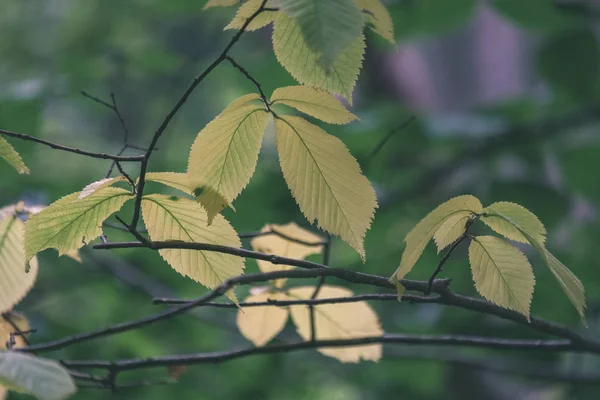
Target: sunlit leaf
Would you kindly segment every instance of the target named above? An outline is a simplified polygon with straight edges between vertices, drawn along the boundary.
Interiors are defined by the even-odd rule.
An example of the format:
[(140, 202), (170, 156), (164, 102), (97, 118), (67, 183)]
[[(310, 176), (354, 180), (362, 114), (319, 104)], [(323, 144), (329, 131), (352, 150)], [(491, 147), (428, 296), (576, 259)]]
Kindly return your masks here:
[(193, 195), (192, 185), (190, 179), (186, 173), (165, 172), (155, 172), (153, 173), (147, 173), (145, 177), (145, 181), (151, 181), (159, 183), (176, 189), (189, 194)]
[(9, 142), (2, 137), (0, 137), (0, 158), (4, 159), (7, 163), (11, 165), (19, 174), (29, 174), (30, 172), (26, 165), (24, 163), (17, 151), (11, 146)]
[(351, 42), (337, 57), (332, 64), (328, 72), (318, 63), (319, 54), (310, 49), (302, 35), (300, 27), (296, 21), (284, 14), (280, 14), (275, 21), (273, 35), (273, 48), (278, 61), (296, 80), (302, 84), (319, 88), (329, 92), (340, 94), (352, 104), (352, 93), (361, 68), (365, 46), (364, 36), (360, 35)]
[(119, 177), (101, 179), (101, 180), (92, 183), (86, 186), (79, 194), (78, 198), (81, 199), (85, 198), (98, 191), (107, 187), (109, 187), (118, 182), (125, 180), (125, 176), (117, 176)]
[(340, 101), (329, 93), (307, 86), (293, 86), (275, 89), (271, 97), (272, 104), (282, 104), (293, 107), (302, 112), (326, 122), (334, 124), (345, 124), (357, 119), (355, 115), (349, 112)]
[(532, 212), (520, 205), (508, 202), (496, 202), (482, 210), (481, 220), (493, 230), (509, 239), (523, 243), (529, 244), (531, 242), (521, 233), (524, 231), (543, 245), (545, 241), (546, 229), (539, 219)]
[[(166, 195), (152, 194), (144, 197), (142, 201), (142, 215), (151, 239), (155, 241), (175, 241), (205, 243), (239, 248), (241, 244), (236, 232), (226, 220), (220, 215), (216, 216), (211, 226), (207, 225), (207, 215), (201, 206), (192, 200), (184, 198), (174, 199)], [(209, 288), (213, 289), (229, 278), (242, 274), (244, 267), (243, 258), (217, 252), (180, 249), (162, 249), (158, 252), (177, 272), (194, 280)], [(235, 295), (231, 292), (229, 296), (235, 301)]]
[[(269, 235), (261, 236), (252, 239), (251, 244), (252, 248), (259, 252), (281, 256), (296, 259), (303, 259), (310, 255), (322, 253), (323, 245), (308, 245), (288, 240), (280, 236), (273, 234)], [(282, 234), (289, 238), (297, 240), (306, 243), (315, 244), (323, 242), (323, 238), (303, 228), (292, 222), (285, 225), (277, 225), (273, 224), (264, 226), (260, 232), (270, 232), (274, 231)], [(262, 272), (269, 272), (292, 269), (295, 268), (293, 266), (276, 264), (262, 260), (257, 260), (258, 266)], [(284, 286), (286, 279), (278, 279), (273, 282), (274, 286), (280, 288)]]
[(32, 288), (37, 277), (38, 271), (38, 265), (37, 258), (32, 258), (27, 268), (27, 260), (25, 256), (24, 239), (24, 223), (12, 214), (0, 220), (0, 313), (11, 310)]
[(486, 299), (502, 307), (516, 311), (530, 318), (530, 306), (534, 289), (535, 280), (532, 268), (524, 254), (518, 249), (503, 239), (492, 236), (479, 236), (472, 239), (469, 249), (469, 257), (473, 278), (477, 291)]
[(11, 390), (32, 395), (41, 400), (60, 400), (65, 399), (74, 394), (77, 389), (68, 371), (58, 363), (52, 360), (36, 357), (26, 354), (13, 351), (0, 351), (0, 383)]
[[(354, 302), (353, 303), (327, 304), (314, 306), (315, 324), (315, 340), (349, 339), (384, 335), (378, 317), (371, 307), (365, 302)], [(345, 363), (355, 363), (364, 360), (377, 361), (381, 358), (382, 350), (382, 344), (370, 344), (362, 346), (352, 346), (340, 348), (321, 348), (317, 350), (321, 353)], [(304, 340), (311, 340), (310, 316), (309, 307), (305, 305), (290, 306), (290, 311), (298, 332)], [(319, 292), (317, 299), (348, 297), (354, 295), (351, 291), (344, 288), (324, 285)], [(314, 293), (315, 287), (306, 286), (292, 289), (289, 292), (290, 297), (298, 299), (310, 299)]]
[(467, 216), (481, 212), (483, 207), (480, 202), (476, 197), (469, 195), (463, 195), (451, 199), (439, 206), (419, 222), (407, 235), (405, 239), (406, 246), (402, 256), (400, 267), (392, 275), (391, 279), (394, 283), (405, 277), (412, 269), (421, 255), (427, 244), (446, 220), (456, 215)]
[(316, 220), (319, 227), (332, 234), (339, 236), (357, 251), (364, 260), (365, 255), (363, 241), (366, 232), (370, 226), (377, 206), (377, 202), (374, 190), (368, 180), (362, 173), (359, 165), (343, 143), (337, 138), (328, 134), (320, 128), (298, 117), (282, 116), (275, 120), (277, 144), (281, 167), (288, 186), (306, 218), (312, 223)]
[(386, 8), (380, 0), (354, 0), (363, 13), (365, 20), (372, 30), (379, 35), (391, 43), (395, 45), (394, 25), (391, 16)]
[[(246, 22), (259, 8), (264, 0), (248, 0), (239, 8), (234, 18), (224, 29), (225, 30), (233, 29), (237, 30), (241, 29)], [(245, 29), (247, 31), (254, 31), (264, 27), (273, 22), (279, 12), (276, 11), (263, 11), (255, 17)], [(267, 1), (266, 7), (272, 8), (272, 4)]]
[[(237, 317), (237, 325), (241, 333), (256, 346), (263, 346), (280, 333), (284, 327), (288, 317), (288, 309), (275, 306), (258, 306), (256, 307), (248, 307), (238, 310)], [(287, 296), (282, 293), (263, 293), (261, 294), (252, 295), (245, 299), (245, 303), (262, 303), (268, 300), (290, 300)]]
[(269, 116), (262, 105), (247, 104), (233, 109), (231, 105), (200, 132), (193, 145), (190, 153), (187, 172), (197, 201), (207, 210), (209, 225), (216, 215), (234, 200), (248, 183), (255, 170), (263, 136)]
[(318, 62), (327, 72), (335, 59), (357, 38), (361, 35), (363, 24), (362, 13), (353, 0), (275, 0), (275, 4), (285, 13), (296, 20), (301, 30), (305, 42), (311, 50), (318, 55)]
[(434, 240), (438, 249), (438, 253), (448, 246), (456, 241), (466, 231), (466, 224), (470, 217), (469, 214), (458, 213), (448, 218), (440, 227), (436, 232), (434, 236)]
[(208, 1), (202, 9), (206, 9), (214, 7), (226, 7), (233, 6), (238, 4), (243, 0), (208, 0)]
[(112, 214), (120, 209), (124, 203), (133, 198), (132, 193), (124, 189), (108, 187), (100, 190), (82, 199), (78, 199), (79, 193), (74, 193), (62, 198), (31, 217), (26, 223), (25, 236), (25, 242), (26, 258), (29, 259), (42, 250), (49, 248), (56, 248), (60, 255), (79, 248), (100, 236), (102, 232), (102, 222)]
[(65, 253), (64, 255), (80, 263), (82, 263), (83, 262), (79, 251), (78, 249), (76, 250), (72, 250)]

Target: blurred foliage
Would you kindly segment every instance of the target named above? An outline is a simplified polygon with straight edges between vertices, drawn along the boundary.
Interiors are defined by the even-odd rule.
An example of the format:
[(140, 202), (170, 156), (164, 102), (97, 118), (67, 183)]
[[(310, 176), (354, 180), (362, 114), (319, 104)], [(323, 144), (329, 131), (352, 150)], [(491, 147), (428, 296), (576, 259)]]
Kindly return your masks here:
[[(397, 268), (403, 247), (402, 238), (434, 206), (457, 194), (472, 193), (487, 204), (502, 200), (518, 202), (538, 214), (549, 230), (549, 247), (585, 284), (589, 306), (589, 334), (600, 334), (600, 270), (595, 266), (600, 256), (598, 211), (600, 203), (600, 136), (598, 132), (599, 93), (598, 8), (590, 1), (521, 0), (392, 0), (386, 2), (396, 25), (397, 50), (370, 35), (376, 45), (368, 50), (353, 109), (362, 121), (328, 131), (340, 137), (361, 162), (378, 193), (380, 208), (366, 240), (367, 261), (364, 265), (354, 251), (335, 239), (331, 265), (387, 276)], [(81, 89), (106, 100), (113, 91), (129, 128), (132, 143), (143, 146), (192, 79), (218, 55), (232, 34), (221, 30), (233, 16), (234, 9), (218, 9), (202, 12), (202, 0), (0, 0), (0, 127), (76, 147), (115, 154), (122, 146), (122, 128), (112, 112), (78, 94)], [(484, 398), (481, 372), (446, 363), (390, 357), (377, 364), (342, 365), (311, 350), (189, 367), (177, 384), (123, 390), (115, 393), (85, 388), (75, 398), (87, 399), (240, 398), (285, 399), (412, 399), (465, 398), (461, 385), (471, 387), (470, 398)], [(151, 303), (152, 296), (196, 297), (206, 290), (177, 274), (152, 251), (130, 249), (106, 253), (83, 251), (83, 265), (50, 251), (43, 253), (37, 286), (17, 308), (38, 330), (30, 339), (38, 343), (147, 315), (161, 309)], [(410, 100), (394, 83), (392, 58), (414, 43), (443, 43), (462, 32), (471, 38), (484, 11), (493, 14), (528, 40), (522, 70), (529, 79), (517, 96), (478, 101), (475, 107), (446, 113), (412, 106)], [(251, 345), (235, 329), (235, 311), (200, 309), (194, 313), (134, 331), (85, 343), (48, 354), (55, 359), (115, 359), (239, 348)], [(29, 143), (10, 140), (32, 171), (28, 177), (2, 171), (0, 206), (23, 200), (29, 204), (49, 203), (104, 176), (108, 162), (81, 158)], [(225, 63), (202, 83), (167, 130), (150, 165), (150, 171), (184, 171), (193, 138), (229, 101), (254, 89), (251, 83)], [(289, 193), (278, 166), (273, 134), (268, 130), (254, 178), (235, 203), (236, 211), (223, 212), (238, 232), (255, 231), (267, 223), (306, 222)], [(442, 306), (374, 303), (387, 333), (454, 333), (518, 337), (538, 337), (531, 331), (497, 319)], [(232, 54), (263, 86), (266, 92), (295, 82), (274, 59), (269, 29), (245, 35)], [(537, 276), (531, 313), (581, 329), (576, 313), (534, 253), (528, 253)], [(519, 362), (534, 358), (578, 373), (598, 371), (598, 358), (515, 352), (501, 355)], [(466, 261), (466, 247), (461, 247), (446, 265), (444, 275), (453, 278), (452, 289), (476, 297)], [(439, 258), (431, 244), (409, 277), (427, 280)], [(493, 375), (496, 384), (512, 383), (515, 398), (550, 384)], [(564, 398), (597, 399), (598, 390), (592, 387), (564, 384)], [(418, 120), (394, 135), (374, 158), (366, 159), (378, 141), (413, 114)], [(124, 373), (120, 381), (166, 377), (167, 370)], [(428, 78), (440, 95), (448, 82), (432, 73)], [(549, 120), (576, 115), (558, 130)], [(126, 235), (106, 228), (110, 240), (126, 239)], [(280, 340), (298, 339), (289, 325)], [(143, 273), (143, 282), (127, 273), (132, 266)], [(473, 349), (468, 354), (489, 357), (498, 353)], [(527, 128), (511, 136), (511, 129), (526, 122)], [(247, 260), (247, 272), (257, 272), (256, 262)], [(459, 101), (466, 91), (452, 92), (452, 102)], [(371, 86), (379, 81), (386, 83), (383, 92)], [(454, 48), (460, 50), (470, 39), (464, 37)], [(442, 66), (450, 68), (455, 59), (445, 58)], [(167, 190), (149, 183), (149, 191)], [(475, 72), (462, 85), (475, 80)], [(358, 294), (365, 288), (350, 287)]]

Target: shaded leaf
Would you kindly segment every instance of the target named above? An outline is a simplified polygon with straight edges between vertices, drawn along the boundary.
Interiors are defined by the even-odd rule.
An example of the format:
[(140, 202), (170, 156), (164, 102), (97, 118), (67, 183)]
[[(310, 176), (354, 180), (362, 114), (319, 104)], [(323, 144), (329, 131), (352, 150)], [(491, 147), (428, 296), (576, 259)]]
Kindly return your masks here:
[(553, 255), (549, 251), (544, 248), (544, 252), (542, 258), (545, 260), (548, 267), (575, 308), (585, 324), (585, 316), (586, 302), (584, 286), (580, 280), (562, 263)]
[(279, 88), (274, 91), (271, 97), (272, 104), (283, 104), (294, 108), (306, 114), (319, 119), (325, 122), (335, 124), (345, 124), (357, 119), (355, 115), (348, 111), (340, 101), (329, 93), (307, 86), (291, 86), (289, 87)]
[(234, 109), (231, 104), (216, 118), (207, 125), (198, 135), (192, 147), (189, 158), (187, 173), (197, 200), (207, 211), (209, 225), (216, 215), (233, 201), (248, 183), (255, 170), (263, 136), (269, 116), (263, 106), (248, 104)]
[[(240, 6), (234, 18), (223, 30), (229, 30), (233, 29), (237, 30), (241, 29), (248, 19), (258, 10), (261, 5), (263, 0), (249, 0)], [(245, 29), (247, 31), (254, 31), (264, 27), (273, 22), (279, 12), (276, 11), (263, 11), (255, 17)], [(272, 5), (267, 2), (266, 7), (272, 7)]]
[(0, 382), (9, 389), (22, 393), (30, 394), (41, 400), (58, 400), (65, 399), (74, 394), (77, 389), (72, 379), (67, 370), (56, 362), (48, 359), (41, 358), (26, 354), (12, 351), (0, 351)]
[(534, 289), (535, 280), (532, 268), (524, 254), (518, 249), (503, 239), (492, 236), (479, 236), (472, 239), (469, 249), (469, 258), (474, 282), (477, 290), (484, 298), (502, 307), (516, 311), (530, 318), (530, 306)]
[(545, 241), (546, 229), (539, 219), (530, 211), (524, 207), (518, 204), (507, 202), (497, 202), (483, 209), (481, 218), (480, 219), (493, 230), (511, 240), (523, 243), (529, 244), (530, 242), (522, 232), (523, 230), (536, 241), (543, 245)]
[[(371, 307), (365, 302), (356, 302), (352, 303), (328, 304), (314, 306), (315, 322), (315, 336), (316, 340), (348, 339), (384, 335), (378, 317)], [(340, 348), (323, 348), (317, 349), (321, 353), (345, 363), (355, 363), (364, 360), (377, 361), (381, 358), (382, 350), (382, 344), (371, 344), (362, 346), (352, 346)], [(304, 340), (311, 340), (310, 316), (309, 307), (304, 305), (290, 306), (290, 311), (298, 332)], [(324, 285), (319, 292), (317, 299), (344, 297), (349, 297), (353, 295), (352, 291), (339, 287)], [(290, 297), (298, 299), (310, 299), (316, 287), (306, 286), (292, 289), (289, 292)]]
[(457, 213), (446, 220), (435, 233), (434, 238), (438, 251), (438, 253), (448, 246), (456, 241), (466, 230), (466, 224), (470, 217), (470, 213)]
[(482, 212), (482, 206), (480, 202), (476, 197), (469, 195), (463, 195), (451, 199), (440, 205), (419, 222), (407, 235), (405, 239), (406, 246), (401, 259), (401, 264), (391, 277), (391, 281), (396, 282), (406, 276), (412, 269), (421, 255), (427, 244), (446, 220), (456, 215), (466, 216)]
[(359, 165), (343, 143), (337, 138), (328, 134), (320, 128), (298, 117), (285, 116), (277, 118), (275, 122), (278, 151), (282, 170), (287, 184), (306, 218), (312, 223), (316, 220), (319, 227), (340, 237), (356, 250), (364, 260), (365, 256), (363, 242), (365, 234), (371, 224), (377, 205), (375, 193), (367, 178), (362, 173)]
[(380, 0), (355, 0), (356, 4), (363, 13), (366, 22), (373, 31), (391, 43), (395, 45), (394, 25), (391, 17), (387, 9)]
[(100, 190), (82, 199), (78, 199), (79, 193), (74, 193), (64, 197), (30, 217), (26, 224), (25, 235), (25, 242), (26, 258), (29, 259), (42, 250), (49, 248), (56, 248), (60, 255), (79, 248), (100, 236), (102, 232), (102, 222), (122, 207), (124, 203), (133, 198), (132, 193), (124, 189), (108, 187)]
[(346, 49), (353, 41), (361, 35), (363, 24), (362, 13), (353, 0), (276, 0), (276, 5), (289, 16), (295, 19), (300, 27), (305, 42), (310, 49), (318, 55), (318, 62), (327, 72), (334, 61), (342, 51)]
[[(238, 310), (237, 317), (237, 325), (243, 335), (256, 346), (263, 346), (280, 333), (283, 329), (288, 318), (288, 309), (275, 306), (258, 306), (256, 307), (248, 307)], [(264, 293), (249, 296), (244, 301), (248, 303), (261, 303), (270, 300), (288, 300), (289, 298), (284, 293)]]
[(0, 137), (0, 158), (4, 159), (7, 163), (11, 165), (19, 174), (29, 174), (30, 172), (17, 151), (11, 146), (9, 142), (2, 137)]
[[(241, 244), (236, 232), (226, 220), (220, 215), (216, 216), (211, 226), (207, 226), (207, 215), (200, 205), (190, 199), (182, 198), (176, 200), (164, 195), (155, 194), (144, 196), (142, 202), (142, 215), (152, 241), (177, 241), (213, 244), (239, 248)], [(160, 249), (159, 253), (177, 272), (194, 280), (211, 289), (215, 288), (229, 278), (242, 274), (244, 267), (243, 258), (217, 252), (179, 249)], [(228, 296), (235, 301), (235, 295), (231, 292)]]
[(351, 42), (337, 57), (332, 63), (328, 72), (318, 62), (319, 54), (313, 51), (307, 44), (302, 35), (300, 27), (296, 21), (284, 14), (280, 14), (275, 21), (272, 39), (275, 54), (278, 61), (296, 80), (302, 84), (319, 88), (329, 92), (340, 94), (352, 104), (352, 93), (361, 68), (365, 46), (364, 36), (360, 35)]
[[(253, 238), (251, 241), (252, 248), (257, 251), (268, 254), (274, 254), (280, 256), (297, 259), (303, 259), (310, 255), (322, 253), (323, 249), (323, 245), (311, 246), (288, 240), (276, 235), (272, 234)], [(323, 238), (299, 226), (293, 222), (283, 225), (274, 225), (276, 224), (265, 225), (260, 232), (266, 232), (275, 231), (284, 235), (289, 238), (295, 239), (307, 243), (321, 243)], [(257, 260), (258, 266), (262, 272), (269, 272), (292, 269), (295, 267), (288, 265), (277, 265), (267, 261), (261, 260)], [(287, 279), (276, 279), (273, 283), (275, 287), (279, 288), (283, 287)]]

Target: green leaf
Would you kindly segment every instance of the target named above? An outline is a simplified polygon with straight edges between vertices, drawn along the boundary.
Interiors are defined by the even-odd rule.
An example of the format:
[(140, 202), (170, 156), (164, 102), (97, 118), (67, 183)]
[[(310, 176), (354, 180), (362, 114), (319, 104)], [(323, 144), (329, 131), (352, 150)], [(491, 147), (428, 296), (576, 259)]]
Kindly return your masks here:
[(506, 202), (497, 202), (483, 209), (481, 218), (480, 219), (493, 230), (511, 240), (523, 243), (529, 244), (530, 242), (522, 232), (524, 231), (536, 241), (540, 242), (543, 245), (546, 239), (546, 229), (537, 216), (523, 206), (514, 203)]
[[(181, 241), (191, 243), (205, 243), (239, 248), (241, 243), (235, 231), (227, 221), (220, 215), (215, 216), (212, 226), (207, 226), (208, 215), (199, 204), (190, 199), (182, 198), (174, 200), (169, 196), (155, 194), (144, 196), (142, 203), (142, 213), (150, 238), (154, 241)], [(215, 288), (226, 280), (242, 274), (244, 267), (244, 260), (240, 257), (216, 252), (180, 249), (162, 249), (158, 252), (177, 272), (194, 280), (211, 289)], [(232, 291), (228, 296), (235, 301), (235, 296)]]
[[(248, 0), (239, 8), (234, 18), (223, 30), (229, 30), (233, 29), (237, 30), (241, 29), (246, 22), (260, 7), (263, 1), (264, 0)], [(255, 17), (245, 29), (247, 31), (254, 31), (264, 27), (273, 22), (277, 16), (279, 12), (275, 11), (263, 11)], [(272, 5), (267, 2), (266, 7), (272, 7)]]
[(367, 178), (361, 172), (360, 166), (343, 143), (337, 138), (328, 134), (320, 128), (299, 117), (286, 116), (277, 118), (275, 122), (277, 145), (281, 166), (286, 182), (304, 215), (312, 223), (317, 219), (318, 226), (326, 231), (339, 236), (357, 251), (364, 260), (365, 256), (363, 242), (365, 234), (371, 224), (377, 204), (375, 193)]
[(301, 30), (305, 41), (309, 48), (317, 54), (319, 63), (327, 72), (340, 53), (344, 50), (356, 39), (361, 35), (363, 24), (362, 13), (353, 0), (277, 0), (276, 4), (285, 13), (296, 20)]
[(11, 214), (0, 220), (0, 314), (12, 309), (30, 291), (34, 284), (38, 273), (38, 263), (36, 258), (32, 259), (27, 269), (27, 261), (25, 256), (24, 241), (24, 223), (13, 214)]
[(147, 173), (145, 177), (145, 181), (151, 181), (159, 183), (173, 188), (181, 191), (188, 194), (193, 195), (192, 185), (190, 179), (186, 173), (167, 172), (157, 172), (153, 173)]
[(278, 62), (301, 84), (317, 87), (326, 91), (339, 94), (352, 103), (352, 93), (361, 68), (365, 46), (364, 36), (360, 35), (356, 38), (345, 48), (341, 52), (332, 63), (329, 71), (325, 70), (318, 62), (319, 54), (311, 49), (306, 42), (296, 21), (284, 14), (280, 14), (275, 21), (273, 33), (273, 47)]
[(451, 199), (440, 205), (419, 222), (407, 235), (405, 239), (406, 246), (402, 256), (400, 265), (390, 279), (394, 283), (405, 277), (412, 269), (421, 255), (427, 244), (446, 220), (456, 215), (466, 216), (482, 212), (482, 206), (480, 202), (476, 197), (469, 195), (463, 195)]
[(408, 37), (412, 39), (416, 36), (420, 36), (430, 37), (453, 29), (457, 29), (463, 27), (468, 24), (479, 4), (478, 0), (419, 0), (417, 1), (404, 1), (390, 7), (391, 14), (397, 28), (396, 36)]
[(366, 22), (373, 31), (388, 41), (392, 44), (395, 44), (394, 25), (391, 16), (386, 8), (380, 0), (355, 0), (356, 4), (363, 13)]
[(440, 227), (436, 232), (434, 236), (434, 243), (435, 241), (439, 253), (445, 248), (456, 241), (466, 230), (466, 223), (470, 218), (471, 212), (465, 212), (463, 213), (458, 213), (448, 218)]
[(4, 159), (8, 163), (14, 168), (16, 169), (19, 174), (29, 174), (30, 172), (26, 165), (25, 165), (17, 151), (11, 146), (9, 142), (2, 137), (0, 137), (0, 158)]
[(75, 393), (77, 389), (68, 371), (55, 361), (13, 351), (0, 351), (0, 384), (5, 386), (10, 390), (31, 395), (41, 400), (60, 400), (68, 398)]
[(276, 89), (272, 94), (271, 99), (272, 104), (283, 104), (294, 108), (306, 114), (319, 119), (325, 122), (335, 124), (346, 124), (354, 120), (358, 119), (355, 115), (348, 111), (340, 101), (329, 93), (307, 86), (293, 86)]
[(267, 124), (269, 115), (262, 105), (247, 104), (236, 108), (230, 105), (216, 118), (207, 125), (198, 135), (192, 147), (189, 158), (187, 173), (196, 199), (208, 211), (208, 223), (211, 224), (214, 217), (234, 200), (248, 183), (255, 170), (264, 132)]
[(560, 285), (563, 291), (568, 297), (580, 316), (583, 322), (585, 323), (585, 313), (586, 303), (584, 286), (578, 278), (563, 264), (553, 255), (549, 251), (544, 248), (542, 256), (550, 270)]
[(26, 260), (30, 260), (36, 253), (48, 248), (56, 248), (60, 255), (79, 248), (100, 236), (102, 232), (102, 222), (122, 207), (124, 203), (133, 198), (131, 192), (120, 188), (113, 188), (109, 187), (100, 190), (82, 199), (78, 199), (79, 192), (65, 196), (33, 216), (26, 222), (25, 239)]
[(587, 101), (592, 99), (597, 92), (600, 78), (600, 50), (592, 30), (574, 29), (559, 32), (547, 40), (539, 51), (537, 61), (539, 72), (545, 80), (552, 88), (577, 100)]
[(560, 11), (555, 2), (548, 0), (529, 0), (525, 1), (519, 0), (494, 0), (491, 4), (497, 12), (516, 23), (519, 27), (539, 31), (546, 32), (564, 28), (569, 25), (569, 20), (564, 13)]
[(492, 236), (479, 236), (472, 239), (469, 249), (469, 257), (473, 278), (477, 291), (485, 298), (493, 303), (505, 308), (513, 310), (525, 315), (528, 320), (530, 319), (530, 306), (534, 289), (535, 280), (532, 268), (524, 254), (518, 249), (503, 239)]

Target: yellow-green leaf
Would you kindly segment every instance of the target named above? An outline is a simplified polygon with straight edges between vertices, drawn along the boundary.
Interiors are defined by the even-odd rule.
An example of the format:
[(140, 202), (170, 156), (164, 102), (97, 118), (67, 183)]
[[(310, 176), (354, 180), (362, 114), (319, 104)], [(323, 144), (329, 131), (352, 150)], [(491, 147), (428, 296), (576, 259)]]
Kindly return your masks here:
[(363, 11), (363, 15), (367, 23), (373, 31), (391, 43), (395, 45), (394, 25), (391, 17), (388, 11), (380, 0), (355, 0), (359, 8)]
[(243, 0), (209, 0), (205, 5), (203, 8), (204, 10), (207, 9), (215, 7), (226, 7), (233, 6), (238, 4)]
[(325, 122), (335, 124), (345, 124), (357, 119), (355, 115), (348, 111), (340, 101), (332, 95), (326, 92), (307, 86), (292, 86), (275, 89), (271, 97), (272, 104), (283, 104), (294, 108), (306, 114), (319, 119)]
[(25, 256), (24, 241), (24, 225), (22, 221), (13, 215), (9, 215), (0, 221), (0, 313), (11, 310), (32, 288), (37, 277), (38, 271), (38, 263), (36, 258), (32, 258), (29, 269), (27, 267), (27, 260)]
[(340, 94), (352, 104), (352, 93), (361, 68), (365, 46), (364, 36), (360, 35), (349, 44), (333, 61), (329, 71), (325, 70), (318, 62), (319, 55), (308, 46), (302, 34), (300, 27), (296, 21), (281, 12), (275, 21), (272, 39), (274, 51), (278, 62), (300, 83), (309, 86), (317, 87), (332, 93)]
[(133, 198), (132, 193), (124, 189), (108, 187), (100, 190), (82, 199), (78, 199), (79, 192), (65, 196), (41, 211), (33, 215), (26, 223), (25, 236), (26, 259), (31, 259), (34, 255), (43, 250), (49, 248), (56, 248), (60, 255), (79, 248), (100, 236), (102, 232), (102, 222), (112, 214), (120, 209), (124, 203)]
[(350, 43), (361, 35), (363, 24), (362, 13), (353, 0), (277, 0), (277, 6), (285, 13), (296, 20), (300, 27), (305, 41), (311, 50), (318, 54), (318, 61), (327, 72), (332, 63), (342, 51), (346, 49)]
[[(303, 259), (310, 255), (322, 253), (323, 245), (308, 245), (292, 241), (274, 234), (270, 234), (251, 239), (251, 245), (254, 250), (259, 252), (297, 259)], [(260, 232), (276, 232), (280, 233), (288, 238), (294, 239), (302, 242), (314, 244), (323, 242), (323, 238), (303, 228), (292, 222), (285, 225), (274, 225), (276, 224), (265, 225)], [(269, 272), (293, 269), (294, 267), (289, 265), (273, 264), (270, 262), (262, 260), (257, 260), (258, 266), (262, 272)], [(275, 287), (280, 288), (284, 286), (286, 279), (281, 278), (274, 281), (273, 283)]]
[(183, 192), (189, 194), (193, 195), (192, 185), (187, 173), (163, 172), (147, 173), (144, 180), (151, 181), (159, 183), (174, 188)]
[(234, 200), (248, 183), (255, 170), (264, 132), (268, 121), (269, 115), (262, 106), (248, 104), (234, 109), (230, 106), (199, 133), (193, 145), (190, 153), (187, 172), (197, 201), (207, 210), (209, 225), (216, 215)]
[(68, 398), (75, 393), (77, 389), (68, 371), (56, 361), (37, 357), (24, 353), (13, 351), (0, 351), (0, 383), (11, 390), (31, 395), (40, 400), (60, 400)]
[[(288, 318), (288, 309), (275, 306), (256, 306), (254, 307), (246, 307), (238, 310), (236, 323), (241, 333), (256, 346), (263, 346), (280, 333), (283, 329)], [(281, 301), (289, 299), (284, 293), (263, 293), (249, 296), (245, 300), (246, 303), (262, 303), (271, 300), (277, 300)]]
[[(339, 340), (384, 335), (378, 317), (371, 307), (365, 302), (355, 302), (351, 303), (325, 304), (314, 306), (315, 334), (316, 340)], [(353, 346), (338, 348), (319, 348), (319, 352), (327, 356), (335, 358), (344, 363), (356, 363), (362, 360), (378, 361), (382, 356), (382, 344), (371, 344), (362, 346)], [(290, 311), (297, 330), (300, 336), (307, 341), (311, 339), (311, 327), (309, 307), (305, 305), (290, 306)], [(323, 285), (316, 298), (320, 299), (344, 297), (349, 297), (353, 295), (352, 291), (339, 287)], [(310, 299), (316, 288), (309, 286), (291, 289), (289, 293), (290, 297), (305, 300)]]
[(473, 278), (477, 291), (486, 299), (500, 306), (524, 314), (529, 321), (530, 315), (530, 306), (534, 289), (535, 280), (532, 268), (524, 254), (518, 249), (503, 239), (492, 236), (479, 236), (472, 239), (469, 249), (469, 257)]
[(456, 241), (466, 231), (466, 224), (470, 217), (471, 212), (464, 212), (462, 213), (458, 213), (448, 218), (440, 227), (436, 232), (434, 236), (434, 240), (438, 249), (438, 253), (448, 246)]
[[(166, 195), (153, 194), (144, 197), (142, 201), (142, 215), (150, 237), (154, 241), (177, 241), (213, 244), (239, 248), (241, 244), (235, 231), (227, 221), (220, 215), (216, 216), (211, 226), (207, 225), (207, 215), (201, 206), (192, 200), (184, 198), (174, 199)], [(216, 252), (181, 249), (162, 249), (158, 252), (177, 272), (194, 280), (209, 288), (213, 289), (228, 279), (242, 274), (244, 267), (243, 258)], [(230, 297), (235, 301), (235, 295), (231, 293)]]
[(451, 199), (439, 206), (419, 222), (407, 235), (405, 239), (406, 246), (404, 250), (399, 268), (395, 271), (390, 280), (396, 282), (406, 276), (412, 269), (421, 255), (427, 244), (444, 222), (455, 215), (468, 215), (481, 212), (483, 207), (480, 202), (476, 197), (469, 195), (463, 195)]
[(545, 227), (535, 215), (523, 206), (514, 203), (506, 202), (497, 202), (487, 207), (483, 210), (481, 220), (493, 230), (509, 239), (523, 243), (529, 244), (530, 242), (523, 233), (523, 230), (536, 241), (544, 245), (546, 232)]
[[(237, 30), (241, 29), (246, 22), (259, 8), (264, 0), (249, 0), (240, 6), (234, 18), (223, 30), (229, 30), (233, 29)], [(254, 31), (264, 27), (273, 22), (279, 11), (263, 11), (255, 17), (245, 29), (247, 31)], [(266, 7), (272, 7), (272, 5), (267, 2)]]
[(82, 199), (104, 188), (109, 187), (118, 182), (125, 180), (125, 176), (117, 176), (119, 177), (101, 179), (101, 180), (92, 183), (86, 186), (79, 194), (78, 199)]
[(365, 234), (371, 224), (377, 205), (375, 193), (369, 181), (361, 172), (360, 166), (343, 143), (337, 138), (328, 134), (320, 128), (298, 117), (285, 116), (277, 118), (275, 122), (278, 152), (281, 166), (286, 182), (304, 215), (312, 223), (316, 220), (320, 228), (340, 237), (356, 250), (364, 260), (365, 256), (363, 242)]
[(26, 165), (24, 163), (17, 151), (11, 146), (9, 142), (2, 137), (0, 137), (0, 158), (4, 159), (6, 162), (16, 169), (19, 174), (29, 174), (30, 172)]
[(562, 263), (557, 258), (544, 248), (543, 258), (554, 276), (580, 316), (583, 322), (585, 323), (585, 317), (586, 301), (584, 287), (580, 280)]

